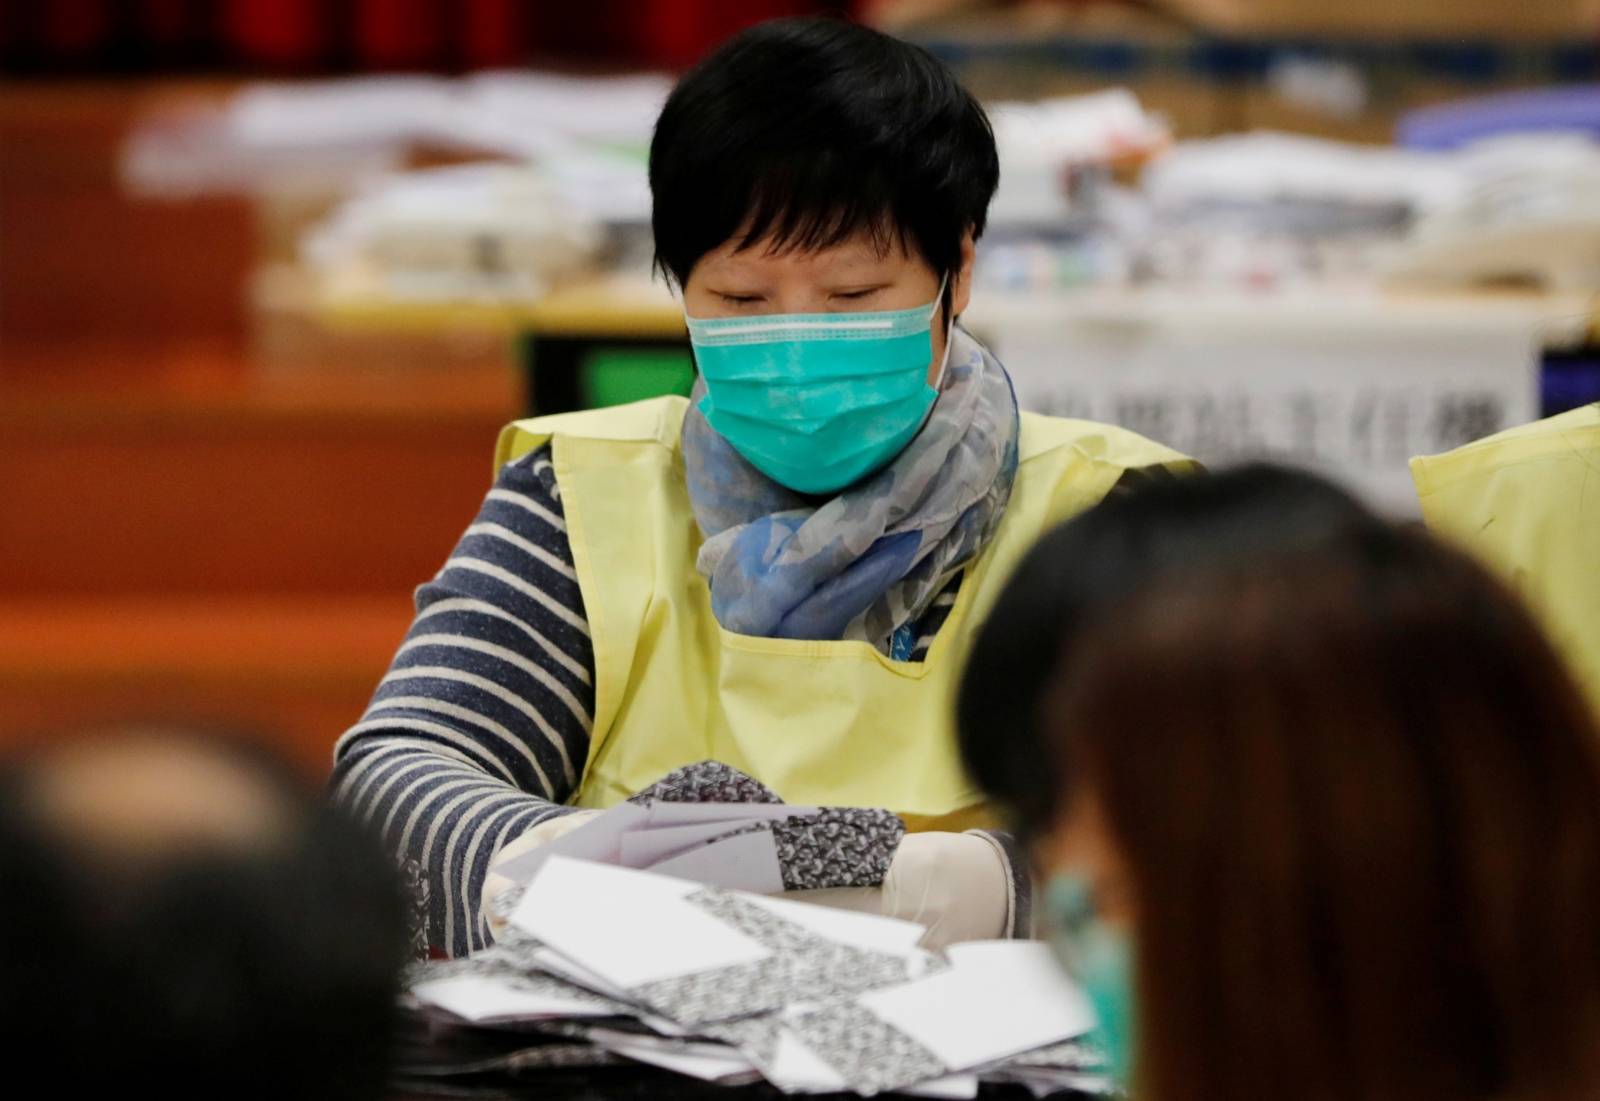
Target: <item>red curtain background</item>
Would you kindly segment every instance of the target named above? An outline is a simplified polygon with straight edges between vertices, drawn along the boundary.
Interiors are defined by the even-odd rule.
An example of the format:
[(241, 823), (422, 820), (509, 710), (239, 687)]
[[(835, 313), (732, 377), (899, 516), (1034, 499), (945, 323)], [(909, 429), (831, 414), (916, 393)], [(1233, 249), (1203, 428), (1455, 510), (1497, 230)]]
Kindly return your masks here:
[(681, 68), (696, 60), (708, 47), (747, 25), (778, 16), (819, 13), (847, 14), (857, 5), (850, 0), (511, 0), (0, 0), (0, 63), (11, 74), (128, 73), (186, 71), (294, 74), (390, 70), (452, 71), (539, 62), (587, 65)]

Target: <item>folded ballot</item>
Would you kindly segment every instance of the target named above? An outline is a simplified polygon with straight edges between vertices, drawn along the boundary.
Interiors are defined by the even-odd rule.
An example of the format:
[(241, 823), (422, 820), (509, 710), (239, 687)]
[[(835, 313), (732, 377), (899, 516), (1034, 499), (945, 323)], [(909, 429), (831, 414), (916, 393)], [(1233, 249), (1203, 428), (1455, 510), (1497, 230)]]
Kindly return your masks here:
[[(488, 1064), (481, 1058), (461, 1065), (518, 1067), (571, 1066), (587, 1050), (597, 1066), (623, 1062), (727, 1084), (763, 1079), (791, 1094), (846, 1091), (955, 1098), (976, 1097), (981, 1082), (1006, 1082), (1042, 1096), (1058, 1091), (1109, 1092), (1103, 1060), (1089, 1036), (1095, 1022), (1088, 1003), (1039, 942), (960, 943), (941, 956), (918, 947), (925, 928), (902, 920), (829, 908), (554, 852), (538, 862), (517, 894), (499, 943), (469, 958), (418, 965), (409, 987), (412, 1007), (434, 1020), (430, 1035), (480, 1036), (513, 1029), (517, 1037)], [(656, 858), (672, 848), (670, 838), (658, 844), (635, 841), (633, 851)], [(635, 804), (616, 818), (643, 822), (652, 807)], [(628, 830), (611, 831), (607, 856), (619, 855)], [(708, 821), (662, 823), (662, 832), (705, 825)]]
[(818, 888), (879, 886), (905, 831), (901, 820), (887, 810), (872, 808), (804, 807), (784, 805), (766, 786), (722, 763), (708, 761), (676, 770), (654, 786), (561, 837), (498, 866), (497, 874), (525, 885), (551, 857), (562, 856), (656, 872), (709, 885), (761, 894)]

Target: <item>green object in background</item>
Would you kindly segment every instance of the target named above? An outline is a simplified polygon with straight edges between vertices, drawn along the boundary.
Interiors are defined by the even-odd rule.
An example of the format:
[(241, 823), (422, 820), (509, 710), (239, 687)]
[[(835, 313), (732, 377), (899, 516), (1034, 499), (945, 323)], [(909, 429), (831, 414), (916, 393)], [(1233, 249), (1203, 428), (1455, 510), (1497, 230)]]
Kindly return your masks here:
[(590, 352), (585, 358), (580, 376), (580, 399), (584, 408), (601, 408), (671, 394), (688, 395), (694, 381), (692, 358), (688, 349), (601, 347)]

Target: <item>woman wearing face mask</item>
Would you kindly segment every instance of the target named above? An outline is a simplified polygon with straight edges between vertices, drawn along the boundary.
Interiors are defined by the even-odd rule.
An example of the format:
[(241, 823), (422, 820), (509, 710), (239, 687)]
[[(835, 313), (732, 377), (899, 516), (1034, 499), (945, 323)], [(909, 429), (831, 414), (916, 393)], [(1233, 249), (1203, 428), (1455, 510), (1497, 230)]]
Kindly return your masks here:
[(993, 138), (979, 104), (925, 51), (845, 22), (798, 20), (764, 25), (736, 37), (683, 78), (662, 109), (649, 156), (658, 265), (681, 292), (699, 376), (694, 396), (516, 423), (501, 438), (497, 486), (438, 577), (419, 591), (417, 620), (366, 715), (339, 745), (336, 783), (342, 796), (387, 822), (397, 847), (428, 870), (435, 948), (461, 954), (491, 935), (479, 901), (491, 864), (544, 842), (689, 763), (715, 759), (749, 774), (791, 804), (887, 807), (910, 826), (880, 887), (830, 894), (825, 901), (916, 917), (936, 927), (936, 940), (1002, 936), (1027, 923), (1003, 837), (973, 831), (992, 822), (956, 757), (946, 701), (970, 632), (1012, 564), (1045, 528), (1148, 472), (1188, 467), (1180, 455), (1119, 429), (1020, 414), (1008, 377), (993, 355), (954, 323), (970, 298), (974, 250), (998, 176)]
[[(1333, 492), (1304, 476), (1280, 474), (1268, 497), (1259, 471), (1220, 475), (1203, 485), (1159, 487), (1095, 511), (1072, 523), (1084, 540), (1134, 545), (1149, 569), (1088, 609), (1066, 639), (1062, 662), (1037, 714), (1053, 780), (1052, 820), (1036, 832), (1035, 855), (1048, 870), (1044, 922), (1067, 969), (1078, 977), (1100, 1011), (1107, 1052), (1135, 1098), (1485, 1101), (1595, 1097), (1600, 1086), (1600, 739), (1575, 684), (1522, 607), (1479, 567), (1420, 532), (1319, 505), (1284, 525), (1277, 520), (1283, 477), (1304, 481), (1307, 494)], [(1159, 559), (1164, 529), (1196, 553)]]

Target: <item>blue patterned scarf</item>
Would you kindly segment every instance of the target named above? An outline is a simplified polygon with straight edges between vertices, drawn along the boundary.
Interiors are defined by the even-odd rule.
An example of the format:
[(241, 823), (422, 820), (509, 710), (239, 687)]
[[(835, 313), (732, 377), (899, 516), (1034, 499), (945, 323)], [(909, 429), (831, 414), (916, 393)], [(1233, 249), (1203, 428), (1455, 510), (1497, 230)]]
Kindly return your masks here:
[(724, 629), (748, 636), (822, 640), (865, 639), (887, 653), (895, 629), (916, 621), (945, 586), (952, 572), (978, 554), (996, 529), (1010, 495), (1018, 460), (1019, 411), (1010, 382), (999, 362), (971, 336), (955, 328), (945, 384), (924, 428), (887, 467), (820, 504), (766, 478), (713, 429), (696, 407), (704, 386), (697, 385), (683, 429), (682, 442), (693, 511), (706, 539), (698, 554), (698, 570), (710, 580), (713, 612)]

